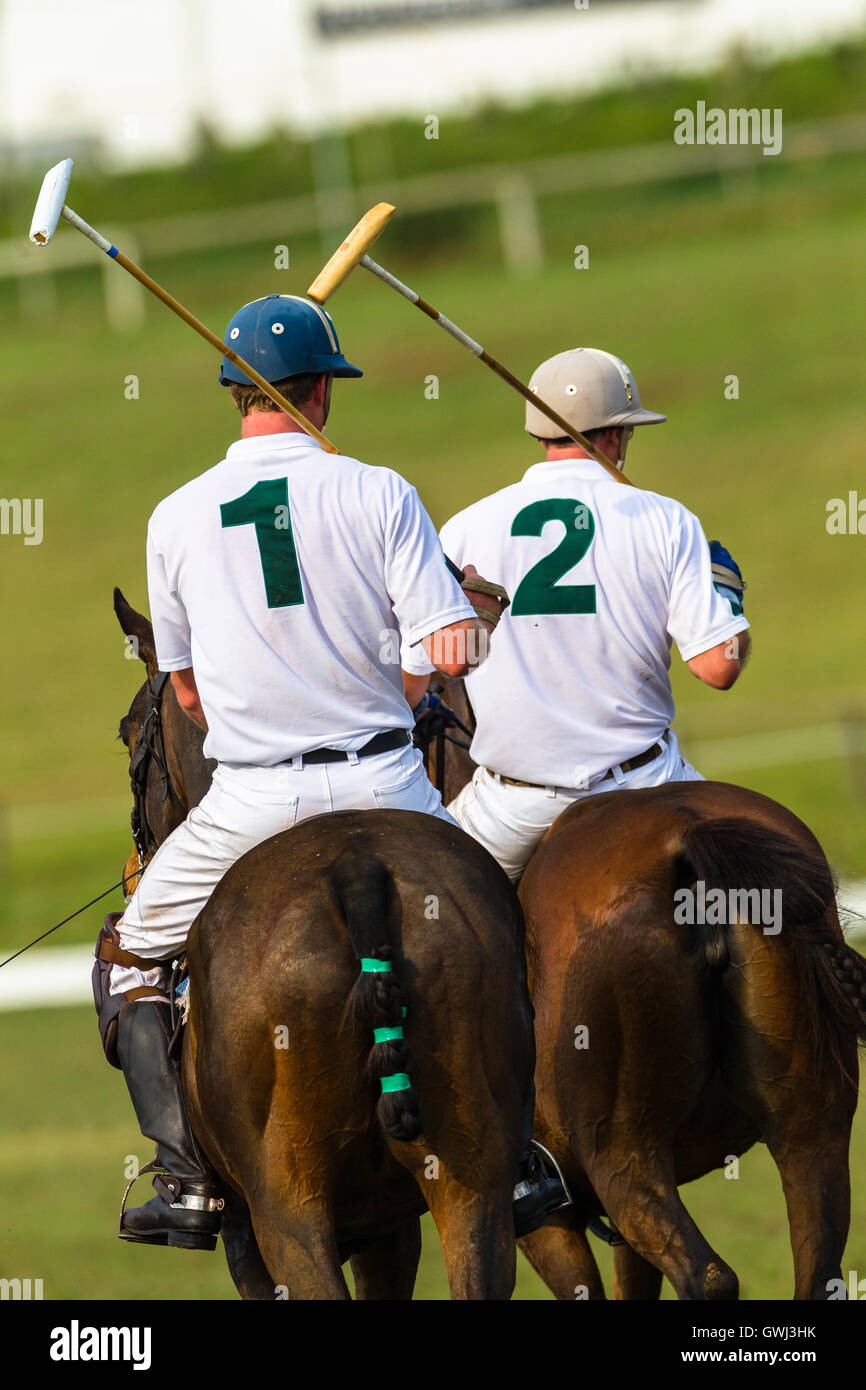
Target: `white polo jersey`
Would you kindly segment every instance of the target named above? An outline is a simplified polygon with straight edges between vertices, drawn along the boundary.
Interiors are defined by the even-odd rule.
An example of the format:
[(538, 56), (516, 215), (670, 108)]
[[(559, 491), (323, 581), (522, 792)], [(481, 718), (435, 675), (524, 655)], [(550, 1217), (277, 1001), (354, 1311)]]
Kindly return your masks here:
[(244, 439), (231, 445), (224, 460), (162, 501), (149, 520), (147, 548), (149, 598), (159, 667), (166, 672), (192, 667), (208, 727), (204, 754), (225, 763), (270, 766), (324, 746), (354, 751), (382, 730), (412, 727), (412, 715), (404, 697), (399, 655), (400, 634), (409, 646), (447, 624), (474, 616), (474, 611), (447, 568), (437, 533), (414, 488), (395, 472), (327, 452), (303, 433), (285, 433)]
[[(698, 519), (676, 500), (615, 482), (594, 460), (573, 458), (532, 465), (521, 480), (457, 514), (440, 531), (445, 552), (459, 565), (471, 562), (485, 578), (504, 584), (513, 600), (491, 639), (489, 659), (467, 678), (467, 689), (478, 723), (470, 754), (477, 763), (508, 777), (565, 788), (586, 787), (616, 764), (650, 749), (670, 725), (676, 713), (669, 678), (672, 639), (685, 661), (744, 630), (749, 624), (714, 588), (708, 544)], [(403, 652), (406, 669), (421, 673), (432, 669), (421, 648)]]

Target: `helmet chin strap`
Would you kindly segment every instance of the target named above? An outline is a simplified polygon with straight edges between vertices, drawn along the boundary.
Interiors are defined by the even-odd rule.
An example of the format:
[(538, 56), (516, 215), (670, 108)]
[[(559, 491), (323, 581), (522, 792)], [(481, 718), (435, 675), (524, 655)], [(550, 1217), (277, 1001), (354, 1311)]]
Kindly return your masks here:
[(623, 472), (628, 445), (634, 433), (634, 426), (623, 426), (618, 459), (616, 461), (616, 467)]

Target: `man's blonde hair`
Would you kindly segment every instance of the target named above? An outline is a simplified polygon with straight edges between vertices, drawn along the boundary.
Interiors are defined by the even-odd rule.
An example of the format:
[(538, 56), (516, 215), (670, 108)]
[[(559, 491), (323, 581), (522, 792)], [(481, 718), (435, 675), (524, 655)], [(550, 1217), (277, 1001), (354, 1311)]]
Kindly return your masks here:
[[(279, 408), (257, 385), (229, 382), (229, 391), (242, 416), (246, 418), (252, 411), (266, 411), (279, 413)], [(284, 395), (294, 406), (301, 406), (309, 402), (312, 397), (317, 381), (325, 374), (319, 373), (303, 373), (272, 383), (277, 391)]]

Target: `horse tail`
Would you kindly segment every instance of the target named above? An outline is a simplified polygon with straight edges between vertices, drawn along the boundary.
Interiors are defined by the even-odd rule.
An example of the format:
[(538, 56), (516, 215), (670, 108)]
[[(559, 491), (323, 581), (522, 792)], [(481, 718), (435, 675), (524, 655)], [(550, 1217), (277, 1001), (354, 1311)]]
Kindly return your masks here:
[(348, 929), (352, 947), (361, 964), (361, 972), (346, 1003), (346, 1015), (352, 1024), (371, 1030), (373, 1041), (366, 1068), (368, 1076), (382, 1086), (377, 1103), (377, 1118), (387, 1137), (410, 1142), (423, 1131), (418, 1099), (411, 1078), (413, 1060), (404, 1038), (406, 1003), (395, 959), (393, 926), (397, 901), (393, 879), (385, 864), (373, 854), (351, 849), (344, 851), (331, 866), (329, 873), (331, 886)]
[[(816, 840), (812, 846), (758, 822), (730, 817), (697, 822), (687, 827), (682, 836), (676, 869), (677, 886), (693, 888), (701, 880), (707, 892), (721, 888), (727, 904), (733, 902), (729, 894), (780, 890), (781, 923), (773, 923), (773, 933), (793, 951), (798, 975), (803, 985), (804, 1028), (818, 1065), (828, 1042), (838, 1062), (846, 1055), (852, 1034), (866, 1043), (866, 960), (846, 942), (838, 918), (833, 873)], [(716, 925), (695, 922), (695, 944), (699, 960), (714, 973), (724, 973), (730, 962), (730, 929), (734, 922), (747, 922), (761, 931), (761, 923), (749, 915), (723, 913), (725, 920)]]

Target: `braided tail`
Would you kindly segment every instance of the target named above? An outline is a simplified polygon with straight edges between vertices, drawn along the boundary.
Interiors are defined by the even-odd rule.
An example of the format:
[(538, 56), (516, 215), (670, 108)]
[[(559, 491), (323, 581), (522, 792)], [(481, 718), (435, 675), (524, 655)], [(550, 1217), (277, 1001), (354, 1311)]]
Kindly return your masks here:
[(349, 1021), (372, 1032), (371, 1047), (366, 1069), (368, 1077), (380, 1085), (376, 1117), (388, 1138), (410, 1142), (423, 1131), (418, 1099), (411, 1081), (412, 1058), (404, 1038), (406, 1003), (395, 964), (390, 925), (397, 904), (394, 883), (384, 862), (364, 851), (350, 849), (343, 852), (328, 870), (331, 887), (347, 926), (353, 948), (362, 968), (346, 1005)]
[(866, 960), (846, 941), (828, 937), (823, 943), (830, 967), (841, 991), (845, 996), (852, 1012), (857, 1020), (857, 1034), (861, 1043), (866, 1043)]

